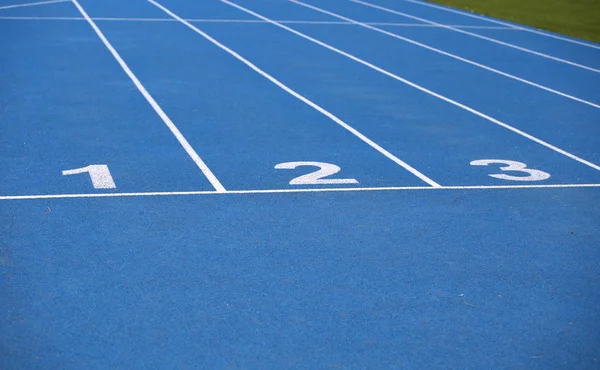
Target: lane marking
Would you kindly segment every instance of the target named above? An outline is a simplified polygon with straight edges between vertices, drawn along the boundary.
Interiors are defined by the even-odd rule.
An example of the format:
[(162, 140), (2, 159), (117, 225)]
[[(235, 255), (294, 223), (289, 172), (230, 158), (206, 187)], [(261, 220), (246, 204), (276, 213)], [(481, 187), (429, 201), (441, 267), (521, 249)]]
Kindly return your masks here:
[(56, 3), (67, 2), (70, 0), (48, 0), (50, 1), (45, 1), (30, 3), (21, 4), (17, 4), (5, 6), (0, 6), (0, 10), (15, 8), (26, 7)]
[[(135, 18), (91, 17), (95, 21), (114, 21), (147, 22), (177, 22), (177, 20), (172, 18)], [(198, 23), (254, 23), (263, 24), (268, 22), (259, 19), (251, 20), (225, 19), (212, 19), (192, 18), (188, 19), (184, 18), (187, 22)], [(365, 22), (366, 24), (378, 26), (412, 27), (421, 28), (435, 28), (440, 26), (422, 23), (408, 23), (386, 22)], [(16, 16), (0, 16), (0, 19), (15, 20), (77, 20), (82, 21), (86, 18), (80, 17), (38, 17)], [(352, 23), (339, 21), (321, 21), (299, 20), (277, 20), (278, 22), (286, 24), (304, 24), (327, 25), (353, 25)], [(489, 29), (513, 31), (520, 31), (514, 27), (494, 26), (453, 25), (452, 25), (452, 27), (470, 29)], [(68, 0), (60, 0), (63, 1), (70, 1)]]
[(528, 53), (569, 65), (594, 72), (600, 73), (600, 70), (584, 65), (536, 51), (522, 47), (489, 37), (481, 35), (475, 33), (445, 25), (440, 24), (429, 20), (391, 9), (360, 0), (348, 0), (355, 3), (381, 10), (390, 13), (421, 21), (426, 23), (438, 25), (450, 30), (488, 41), (494, 43)]
[(345, 188), (279, 189), (251, 190), (230, 190), (226, 192), (206, 191), (155, 192), (106, 193), (74, 194), (21, 195), (11, 196), (0, 196), (0, 200), (24, 200), (47, 199), (91, 198), (135, 197), (168, 196), (216, 195), (217, 194), (227, 195), (238, 194), (269, 194), (292, 193), (317, 193), (340, 192), (369, 192), (392, 191), (414, 191), (437, 190), (482, 190), (548, 189), (575, 188), (600, 188), (600, 184), (549, 184), (545, 185), (519, 185), (477, 186), (455, 186), (433, 187), (426, 186), (418, 187), (384, 187), (362, 188)]
[(298, 161), (294, 162), (286, 162), (280, 163), (274, 166), (275, 169), (284, 169), (293, 170), (299, 167), (316, 167), (319, 169), (294, 178), (288, 183), (291, 185), (313, 185), (336, 184), (357, 184), (360, 182), (353, 178), (336, 178), (332, 179), (327, 177), (335, 175), (341, 171), (340, 167), (332, 163), (308, 161)]
[(291, 95), (313, 108), (353, 134), (361, 140), (370, 146), (426, 183), (434, 187), (440, 187), (440, 185), (391, 153), (346, 123), (336, 116), (315, 103), (287, 86), (234, 51), (221, 43), (206, 33), (180, 17), (165, 7), (153, 0), (148, 1), (204, 38), (231, 55), (262, 76)]
[(360, 26), (395, 38), (421, 47), (472, 65), (521, 82), (552, 93), (581, 103), (600, 109), (600, 105), (591, 102), (553, 89), (516, 76), (459, 56), (416, 41), (396, 34), (350, 18), (345, 17), (339, 14), (308, 4), (295, 0), (288, 0), (291, 2), (337, 18)]
[[(547, 172), (532, 168), (528, 168), (526, 163), (511, 160), (501, 159), (482, 159), (478, 160), (474, 160), (470, 162), (470, 166), (487, 166), (491, 164), (500, 164), (499, 171), (508, 172), (509, 174), (503, 173), (496, 173), (488, 174), (488, 176), (499, 179), (511, 181), (541, 181), (546, 180), (552, 176)], [(526, 174), (526, 176), (515, 176), (509, 173), (516, 173)]]
[(581, 41), (557, 35), (541, 30), (533, 28), (524, 27), (514, 24), (467, 12), (430, 3), (430, 2), (410, 0), (404, 0), (404, 1), (443, 10), (449, 12), (459, 14), (464, 16), (483, 20), (488, 22), (510, 27), (519, 30), (533, 33), (548, 37), (557, 39), (591, 48), (600, 49), (600, 45), (592, 44), (588, 42)]
[(222, 2), (232, 6), (256, 17), (264, 20), (274, 25), (323, 47), (333, 51), (368, 67), (401, 82), (428, 94), (458, 107), (518, 134), (583, 164), (600, 171), (600, 166), (579, 157), (533, 136), (525, 132), (496, 119), (479, 111), (426, 88), (394, 74), (377, 66), (355, 56), (334, 47), (294, 29), (279, 23), (232, 2), (225, 0), (219, 0)]
[[(370, 25), (381, 26), (393, 26), (412, 27), (435, 28), (440, 26), (428, 24), (418, 23), (407, 23), (385, 22), (363, 22)], [(483, 26), (461, 25), (451, 25), (452, 27), (468, 29), (489, 29), (500, 30), (515, 31), (516, 29), (511, 27), (495, 26)]]
[[(85, 21), (85, 18), (81, 17), (43, 17), (21, 16), (0, 16), (0, 20), (70, 20)], [(67, 1), (71, 1), (69, 0), (64, 0)]]
[(116, 188), (116, 186), (109, 169), (107, 165), (103, 164), (101, 165), (89, 165), (85, 167), (68, 170), (63, 170), (61, 174), (65, 176), (86, 173), (89, 175), (91, 181), (94, 188), (99, 189), (112, 189)]
[(192, 147), (168, 116), (150, 94), (132, 71), (118, 53), (94, 22), (80, 5), (77, 0), (71, 0), (76, 7), (104, 44), (109, 51), (132, 81), (140, 92), (176, 138), (187, 153), (209, 181), (217, 192), (225, 192), (226, 190), (213, 173)]

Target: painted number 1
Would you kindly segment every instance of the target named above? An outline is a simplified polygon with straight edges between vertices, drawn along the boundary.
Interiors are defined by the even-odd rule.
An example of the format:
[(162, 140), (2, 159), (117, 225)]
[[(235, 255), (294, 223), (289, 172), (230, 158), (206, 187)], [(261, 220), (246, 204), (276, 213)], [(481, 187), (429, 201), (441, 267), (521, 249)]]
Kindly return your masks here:
[(517, 181), (541, 181), (550, 178), (550, 174), (546, 172), (539, 170), (527, 168), (525, 163), (508, 160), (492, 159), (484, 159), (480, 160), (476, 160), (469, 163), (473, 166), (486, 166), (492, 164), (501, 164), (500, 170), (505, 171), (526, 174), (526, 176), (516, 176), (505, 174), (489, 174), (490, 177), (506, 180)]
[(90, 165), (85, 167), (76, 169), (62, 171), (62, 175), (71, 175), (84, 173), (88, 173), (91, 179), (93, 187), (97, 189), (112, 189), (116, 187), (107, 165)]
[(319, 170), (294, 178), (288, 183), (291, 185), (310, 185), (333, 184), (358, 184), (357, 180), (352, 178), (342, 179), (326, 179), (324, 178), (338, 173), (341, 169), (339, 166), (333, 164), (321, 162), (310, 162), (306, 161), (304, 162), (289, 162), (277, 164), (274, 168), (279, 169), (294, 169), (301, 166), (309, 166), (318, 167)]

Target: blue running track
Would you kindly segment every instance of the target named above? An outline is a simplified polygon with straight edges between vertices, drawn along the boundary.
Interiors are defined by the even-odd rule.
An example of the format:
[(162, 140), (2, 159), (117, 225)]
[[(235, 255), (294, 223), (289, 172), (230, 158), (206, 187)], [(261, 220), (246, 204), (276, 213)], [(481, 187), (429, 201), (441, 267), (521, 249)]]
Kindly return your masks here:
[(439, 368), (583, 369), (600, 367), (600, 45), (416, 0), (0, 0), (0, 369), (285, 369), (426, 369)]

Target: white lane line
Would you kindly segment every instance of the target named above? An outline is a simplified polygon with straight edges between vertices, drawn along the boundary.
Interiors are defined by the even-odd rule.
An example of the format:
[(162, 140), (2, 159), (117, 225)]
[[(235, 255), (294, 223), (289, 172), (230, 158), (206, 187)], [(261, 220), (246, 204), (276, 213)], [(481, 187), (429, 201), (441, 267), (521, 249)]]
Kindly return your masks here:
[[(80, 17), (39, 17), (19, 16), (0, 16), (0, 20), (71, 20), (84, 21), (85, 19), (86, 18)], [(63, 0), (66, 1), (71, 1), (69, 0)]]
[(0, 10), (15, 8), (26, 7), (41, 5), (56, 3), (67, 2), (70, 0), (49, 0), (51, 1), (46, 1), (30, 3), (21, 4), (17, 4), (5, 6), (0, 6)]
[(600, 45), (590, 43), (556, 35), (554, 34), (537, 29), (519, 26), (515, 24), (494, 19), (471, 13), (430, 3), (430, 2), (410, 0), (402, 0), (404, 1), (445, 11), (462, 15), (468, 17), (479, 19), (492, 23), (498, 24), (519, 30), (537, 34), (548, 37), (596, 49), (600, 49)]
[[(114, 21), (137, 22), (177, 22), (177, 19), (167, 18), (138, 18), (90, 17), (95, 21)], [(262, 20), (218, 19), (184, 18), (187, 22), (198, 23), (256, 23), (260, 24), (265, 23), (269, 23)], [(440, 26), (422, 23), (376, 22), (364, 22), (367, 24), (377, 26), (407, 27), (424, 28), (435, 28)], [(0, 20), (4, 19), (11, 20), (77, 20), (81, 21), (86, 19), (82, 17), (38, 17), (16, 16), (0, 16)], [(321, 21), (299, 20), (278, 20), (276, 21), (285, 24), (304, 24), (327, 25), (353, 25), (353, 23), (339, 21)], [(514, 27), (496, 26), (457, 25), (449, 25), (453, 27), (468, 29), (488, 29), (512, 31), (520, 31)], [(61, 0), (65, 2), (70, 0)]]
[(574, 155), (518, 129), (496, 119), (470, 107), (428, 89), (401, 77), (348, 53), (307, 35), (287, 26), (283, 25), (239, 5), (226, 0), (219, 0), (222, 2), (232, 6), (256, 17), (264, 20), (276, 26), (284, 29), (294, 34), (335, 52), (392, 78), (428, 94), (447, 102), (458, 107), (518, 134), (548, 148), (588, 166), (600, 171), (600, 166)]
[[(177, 19), (167, 18), (137, 18), (91, 17), (92, 20), (97, 21), (154, 22), (177, 22)], [(187, 22), (198, 23), (258, 23), (260, 24), (269, 23), (262, 20), (214, 19), (205, 19), (197, 18), (185, 19)], [(440, 26), (422, 23), (408, 23), (386, 22), (364, 22), (367, 24), (377, 26), (411, 27), (422, 28), (435, 28)], [(37, 17), (15, 16), (0, 16), (0, 20), (4, 19), (11, 20), (77, 20), (82, 21), (86, 18), (80, 17)], [(327, 25), (354, 25), (349, 22), (328, 21), (292, 20), (278, 20), (276, 21), (285, 24), (304, 24)], [(494, 26), (453, 25), (452, 25), (452, 27), (470, 29), (488, 29), (514, 31), (520, 31), (514, 27)], [(61, 0), (65, 2), (70, 0)]]
[(226, 190), (216, 177), (188, 142), (180, 131), (150, 94), (132, 71), (118, 53), (94, 22), (80, 5), (77, 0), (71, 0), (82, 15), (90, 25), (113, 56), (141, 93), (177, 139), (183, 148), (210, 182), (217, 192), (225, 192)]
[(360, 0), (348, 0), (350, 1), (386, 12), (421, 21), (427, 23), (437, 25), (447, 29), (481, 39), (531, 54), (566, 64), (583, 69), (598, 73), (600, 73), (600, 70), (584, 65), (536, 51), (522, 47), (489, 37), (478, 34), (461, 29), (455, 28), (451, 26), (441, 24), (425, 19), (384, 7)]
[(324, 115), (353, 134), (361, 140), (370, 146), (426, 183), (434, 187), (440, 187), (440, 185), (405, 162), (398, 158), (382, 147), (346, 123), (336, 116), (305, 97), (290, 88), (234, 51), (213, 38), (209, 35), (183, 19), (165, 7), (153, 0), (147, 0), (151, 3), (212, 43), (228, 53), (265, 78), (288, 93)]
[[(379, 26), (391, 26), (412, 27), (435, 28), (440, 26), (430, 24), (416, 23), (408, 23), (386, 22), (363, 22), (370, 25)], [(448, 25), (453, 27), (467, 29), (483, 29), (506, 30), (518, 30), (512, 27), (498, 26), (485, 26), (463, 25)]]
[(482, 186), (455, 186), (433, 187), (426, 186), (418, 187), (384, 187), (362, 188), (333, 188), (279, 189), (251, 190), (230, 190), (226, 192), (204, 191), (159, 192), (105, 193), (69, 194), (27, 195), (5, 196), (0, 196), (0, 200), (19, 200), (52, 199), (87, 198), (141, 197), (160, 196), (182, 196), (205, 195), (213, 195), (222, 194), (226, 195), (237, 194), (268, 194), (291, 193), (317, 193), (340, 192), (368, 192), (391, 191), (412, 191), (435, 190), (486, 190), (519, 189), (549, 189), (572, 188), (600, 188), (600, 184), (549, 184), (547, 185), (514, 185)]
[(308, 4), (295, 0), (288, 0), (291, 2), (331, 16), (360, 26), (395, 38), (421, 47), (458, 60), (475, 66), (515, 80), (572, 100), (600, 109), (600, 105), (591, 102), (553, 89), (513, 75), (476, 62), (459, 56), (436, 48), (416, 41), (396, 34), (350, 18), (345, 17), (339, 14)]

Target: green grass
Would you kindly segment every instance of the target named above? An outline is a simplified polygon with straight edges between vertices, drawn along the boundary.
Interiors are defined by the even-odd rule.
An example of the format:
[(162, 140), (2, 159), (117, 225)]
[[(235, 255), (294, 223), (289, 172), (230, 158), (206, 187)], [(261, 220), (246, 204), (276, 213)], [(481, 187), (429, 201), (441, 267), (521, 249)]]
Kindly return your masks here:
[(600, 43), (600, 0), (430, 0), (433, 2), (463, 9), (478, 13), (543, 29)]

